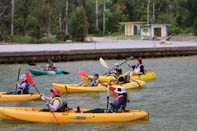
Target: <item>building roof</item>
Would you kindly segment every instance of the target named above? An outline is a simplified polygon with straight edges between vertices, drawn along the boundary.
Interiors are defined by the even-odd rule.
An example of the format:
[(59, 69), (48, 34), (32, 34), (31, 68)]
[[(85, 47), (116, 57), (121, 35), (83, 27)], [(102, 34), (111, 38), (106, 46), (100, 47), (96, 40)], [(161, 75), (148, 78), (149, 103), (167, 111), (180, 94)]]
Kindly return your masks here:
[(143, 22), (137, 21), (135, 22), (121, 22), (118, 24), (144, 24), (148, 22)]
[(152, 25), (161, 26), (165, 25), (168, 26), (172, 26), (172, 24), (144, 24), (141, 26), (148, 26)]

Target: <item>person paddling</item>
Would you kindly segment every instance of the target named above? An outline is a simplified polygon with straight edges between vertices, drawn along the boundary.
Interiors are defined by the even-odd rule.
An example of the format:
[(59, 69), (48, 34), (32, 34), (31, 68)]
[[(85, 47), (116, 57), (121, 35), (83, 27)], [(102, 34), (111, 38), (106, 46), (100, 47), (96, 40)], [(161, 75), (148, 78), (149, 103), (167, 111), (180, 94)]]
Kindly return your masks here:
[(53, 71), (57, 69), (55, 62), (54, 64), (53, 61), (50, 59), (48, 59), (48, 64), (45, 66), (48, 67), (43, 70), (46, 71)]
[(122, 68), (120, 68), (120, 64), (119, 63), (115, 63), (114, 66), (113, 70), (108, 73), (108, 74), (112, 76), (116, 76), (117, 70), (121, 70), (122, 73)]
[(81, 86), (85, 86), (83, 87), (87, 86), (85, 87), (89, 86), (93, 87), (91, 86), (98, 86), (99, 82), (100, 84), (99, 75), (98, 74), (94, 74), (93, 78), (88, 77), (89, 83), (87, 83), (83, 81), (78, 84), (74, 84), (71, 86), (77, 86), (75, 87)]
[(129, 102), (127, 94), (127, 92), (123, 86), (121, 86), (117, 87), (114, 91), (117, 95), (117, 97), (115, 97), (114, 102), (109, 102), (110, 106), (110, 107), (109, 111), (112, 112), (124, 112), (127, 104)]
[(112, 83), (113, 81), (113, 84), (117, 84), (115, 85), (120, 84), (124, 84), (125, 82), (124, 83), (125, 79), (123, 75), (120, 74), (122, 74), (122, 70), (121, 69), (117, 69), (116, 72), (115, 80), (113, 79), (109, 80), (107, 84), (108, 85)]
[(51, 94), (50, 95), (52, 96), (48, 97), (44, 96), (41, 95), (41, 99), (46, 102), (46, 104), (48, 108), (49, 109), (44, 109), (40, 111), (49, 112), (49, 111), (56, 112), (64, 112), (67, 107), (67, 103), (63, 101), (61, 97), (60, 96), (60, 91), (57, 89), (55, 88), (51, 88), (53, 89), (50, 89)]
[(15, 92), (11, 94), (29, 94), (29, 85), (27, 81), (26, 76), (25, 74), (24, 74), (20, 76), (19, 81), (18, 83), (17, 81), (17, 88)]
[(137, 75), (141, 75), (145, 73), (144, 70), (144, 64), (143, 66), (142, 61), (143, 60), (139, 59), (135, 61), (137, 62), (135, 63), (137, 64), (133, 65), (128, 64), (129, 67), (132, 67), (133, 71), (129, 71), (124, 74), (124, 76), (129, 75), (132, 77), (133, 76)]
[[(113, 98), (115, 94), (115, 98), (113, 102), (108, 102), (109, 105), (110, 103), (110, 109), (104, 109), (98, 108), (91, 110), (83, 112), (86, 113), (120, 113), (125, 112), (125, 108), (126, 108), (128, 101), (129, 103), (127, 92), (124, 87), (120, 86), (116, 88), (113, 93)], [(80, 111), (80, 109), (77, 110)]]

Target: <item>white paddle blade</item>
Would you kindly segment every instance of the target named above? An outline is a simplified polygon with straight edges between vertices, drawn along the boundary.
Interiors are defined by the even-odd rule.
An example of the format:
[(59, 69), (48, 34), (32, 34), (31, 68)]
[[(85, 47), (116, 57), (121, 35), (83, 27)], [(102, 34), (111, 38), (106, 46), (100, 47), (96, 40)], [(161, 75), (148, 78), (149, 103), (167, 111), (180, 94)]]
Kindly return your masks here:
[(100, 59), (99, 59), (102, 66), (103, 66), (108, 69), (109, 69), (108, 65), (107, 64), (103, 59), (101, 56)]

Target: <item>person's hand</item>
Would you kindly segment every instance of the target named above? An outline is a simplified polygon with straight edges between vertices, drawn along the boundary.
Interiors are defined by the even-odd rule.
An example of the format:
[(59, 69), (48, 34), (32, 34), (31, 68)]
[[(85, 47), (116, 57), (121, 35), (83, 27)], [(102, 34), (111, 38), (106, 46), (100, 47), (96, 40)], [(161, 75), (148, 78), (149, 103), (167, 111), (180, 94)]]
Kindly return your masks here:
[(46, 102), (46, 105), (49, 106), (49, 104), (50, 103)]

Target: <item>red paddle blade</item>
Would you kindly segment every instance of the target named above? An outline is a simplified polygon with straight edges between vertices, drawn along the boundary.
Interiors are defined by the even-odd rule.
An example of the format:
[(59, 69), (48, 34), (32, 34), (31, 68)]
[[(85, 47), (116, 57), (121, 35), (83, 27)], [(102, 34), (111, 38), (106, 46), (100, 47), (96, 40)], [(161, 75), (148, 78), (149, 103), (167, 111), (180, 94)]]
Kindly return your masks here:
[(26, 77), (28, 84), (30, 84), (34, 86), (35, 85), (28, 72), (26, 72)]
[(109, 88), (110, 91), (114, 92), (116, 88), (115, 88), (111, 86)]
[(86, 73), (82, 71), (78, 71), (78, 75), (82, 77), (87, 77), (87, 74)]

